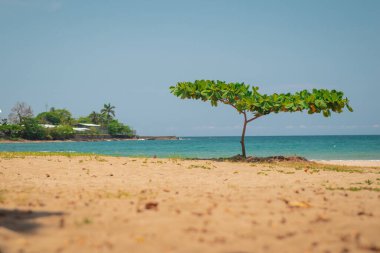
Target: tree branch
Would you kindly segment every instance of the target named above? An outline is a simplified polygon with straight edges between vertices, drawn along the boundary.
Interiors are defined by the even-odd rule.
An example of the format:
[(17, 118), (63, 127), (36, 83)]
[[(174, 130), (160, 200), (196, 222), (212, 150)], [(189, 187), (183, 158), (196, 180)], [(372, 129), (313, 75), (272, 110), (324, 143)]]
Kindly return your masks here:
[(262, 116), (263, 115), (258, 115), (248, 120), (247, 119), (247, 123), (248, 123)]
[(243, 113), (245, 122), (248, 123), (247, 118), (245, 110)]
[(235, 106), (227, 100), (225, 99), (220, 99), (221, 102), (225, 104), (227, 104), (231, 106), (236, 109), (239, 113), (243, 113), (239, 111), (236, 106)]

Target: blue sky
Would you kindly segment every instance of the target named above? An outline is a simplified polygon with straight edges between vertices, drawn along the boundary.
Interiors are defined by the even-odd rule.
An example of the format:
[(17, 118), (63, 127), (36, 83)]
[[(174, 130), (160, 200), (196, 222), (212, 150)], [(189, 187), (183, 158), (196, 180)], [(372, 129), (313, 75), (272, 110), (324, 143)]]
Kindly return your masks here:
[(380, 1), (375, 0), (351, 1), (347, 0), (289, 1), (213, 1), (209, 0), (169, 1), (130, 1), (0, 0), (0, 101), (1, 117), (6, 117), (15, 103), (20, 100), (31, 105), (35, 113), (44, 112), (46, 105), (68, 109), (77, 117), (102, 108), (103, 104), (109, 102), (116, 106), (117, 117), (123, 122), (132, 125), (140, 135), (171, 135), (186, 136), (241, 135), (242, 117), (226, 105), (213, 108), (208, 104), (198, 101), (180, 100), (169, 93), (168, 87), (179, 81), (192, 81), (196, 79), (216, 79), (230, 81), (241, 81), (259, 86), (262, 92), (293, 92), (302, 89), (319, 88), (338, 89), (344, 91), (354, 108), (354, 113), (333, 114), (331, 118), (303, 113), (269, 115), (251, 123), (247, 135), (361, 134), (380, 134), (379, 94), (380, 88)]

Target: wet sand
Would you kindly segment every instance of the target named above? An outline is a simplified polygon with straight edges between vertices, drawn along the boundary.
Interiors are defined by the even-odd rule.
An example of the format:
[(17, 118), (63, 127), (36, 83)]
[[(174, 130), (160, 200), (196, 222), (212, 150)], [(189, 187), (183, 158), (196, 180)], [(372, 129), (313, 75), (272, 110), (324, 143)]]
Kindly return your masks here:
[[(333, 165), (318, 165), (303, 163), (258, 164), (170, 159), (121, 158), (94, 156), (43, 156), (28, 157), (0, 157), (0, 252), (147, 252), (219, 252), (223, 253), (258, 252), (380, 252), (380, 169), (363, 164), (364, 167), (341, 167)], [(370, 166), (380, 166), (378, 162)]]

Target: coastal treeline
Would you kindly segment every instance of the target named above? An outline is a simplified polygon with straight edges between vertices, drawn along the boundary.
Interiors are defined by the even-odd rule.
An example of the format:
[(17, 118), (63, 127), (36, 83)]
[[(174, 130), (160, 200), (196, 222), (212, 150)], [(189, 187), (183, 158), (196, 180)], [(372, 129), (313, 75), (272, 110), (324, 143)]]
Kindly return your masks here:
[(120, 122), (115, 116), (115, 107), (109, 103), (103, 105), (103, 107), (99, 112), (93, 111), (86, 116), (82, 116), (78, 118), (73, 117), (70, 110), (51, 107), (49, 110), (40, 113), (34, 116), (31, 106), (23, 102), (19, 102), (15, 104), (7, 118), (1, 119), (0, 128), (0, 138), (12, 140), (24, 139), (31, 140), (62, 140), (74, 138), (79, 136), (88, 137), (110, 137), (131, 138), (135, 136), (135, 131), (129, 126)]

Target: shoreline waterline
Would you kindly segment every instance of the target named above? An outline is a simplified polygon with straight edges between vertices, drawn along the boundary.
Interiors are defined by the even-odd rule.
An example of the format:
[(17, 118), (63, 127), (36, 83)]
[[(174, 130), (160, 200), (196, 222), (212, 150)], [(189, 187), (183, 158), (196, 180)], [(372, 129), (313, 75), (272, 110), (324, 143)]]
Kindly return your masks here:
[[(24, 142), (15, 142), (0, 143), (0, 151), (37, 152), (59, 152), (86, 153), (104, 155), (132, 157), (189, 158), (199, 159), (216, 158), (229, 158), (241, 153), (240, 137), (182, 137), (178, 140), (136, 140), (84, 141), (74, 141)], [(246, 137), (247, 156), (261, 157), (278, 156), (300, 156), (310, 160), (380, 160), (380, 135), (330, 136), (272, 136), (274, 137), (262, 136)]]

